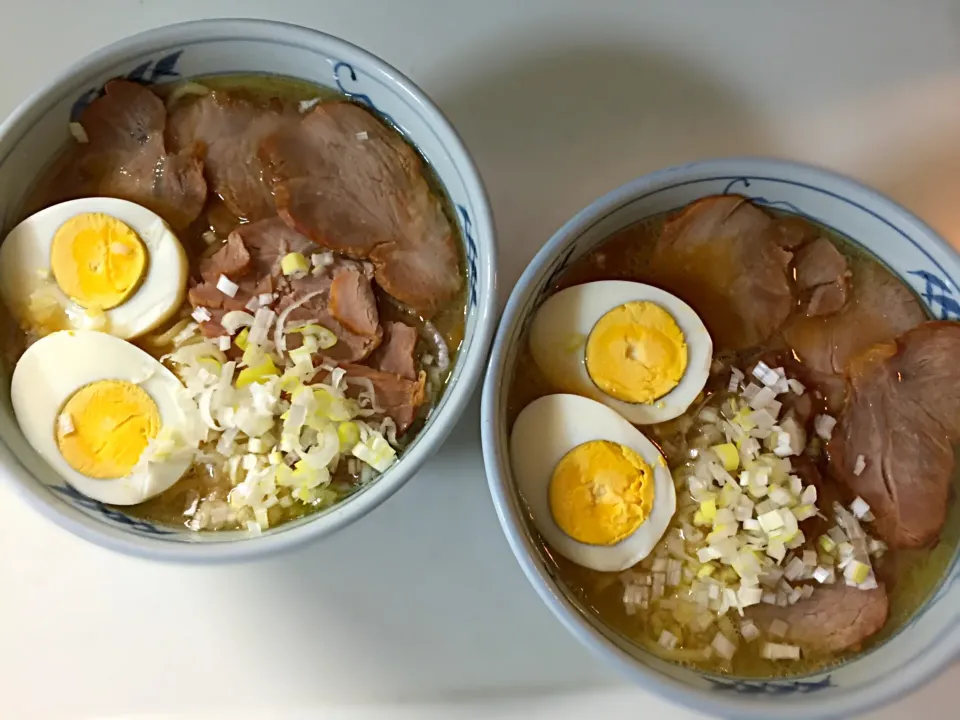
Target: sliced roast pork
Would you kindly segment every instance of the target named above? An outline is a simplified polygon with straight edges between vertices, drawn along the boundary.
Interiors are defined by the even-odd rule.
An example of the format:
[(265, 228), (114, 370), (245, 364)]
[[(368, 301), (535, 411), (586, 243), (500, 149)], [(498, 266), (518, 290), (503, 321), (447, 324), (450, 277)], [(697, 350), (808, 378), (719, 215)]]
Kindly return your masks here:
[(899, 334), (926, 320), (924, 312), (916, 298), (904, 284), (874, 261), (854, 262), (852, 269), (852, 292), (848, 304), (838, 313), (825, 317), (805, 317), (797, 314), (784, 328), (783, 333), (787, 343), (810, 370), (828, 375), (841, 375), (849, 358), (874, 344), (891, 340)]
[(348, 395), (357, 396), (364, 386), (356, 384), (350, 380), (364, 379), (372, 384), (377, 407), (381, 411), (376, 417), (391, 417), (396, 425), (398, 435), (406, 431), (412, 424), (416, 416), (417, 409), (425, 402), (425, 376), (422, 372), (416, 380), (411, 380), (389, 372), (385, 372), (362, 365), (343, 365), (346, 372), (350, 389)]
[[(313, 244), (277, 218), (270, 220), (242, 225), (229, 235), (227, 241), (212, 256), (201, 261), (200, 272), (203, 282), (191, 288), (187, 296), (194, 307), (202, 306), (210, 310), (244, 310), (253, 297), (280, 291), (281, 286), (288, 288), (280, 267), (281, 260), (289, 252), (309, 253)], [(235, 296), (228, 296), (216, 287), (221, 274), (240, 285)], [(214, 312), (214, 321), (203, 325), (204, 334), (215, 337), (225, 332), (216, 320), (220, 316)]]
[(767, 233), (768, 238), (784, 249), (791, 251), (817, 238), (820, 232), (817, 227), (803, 218), (795, 215), (775, 217)]
[(198, 217), (204, 206), (207, 188), (200, 155), (191, 148), (169, 152), (163, 139), (167, 117), (163, 102), (147, 88), (127, 80), (114, 80), (106, 85), (104, 95), (92, 101), (79, 118), (88, 140), (77, 147), (54, 181), (54, 194), (61, 200), (90, 196), (107, 196), (128, 200), (153, 210), (175, 228), (183, 229)]
[(282, 218), (291, 226), (320, 245), (375, 264), (377, 282), (386, 292), (428, 316), (458, 293), (462, 285), (459, 254), (448, 221), (424, 177), (422, 161), (400, 136), (364, 109), (345, 101), (320, 104), (295, 126), (283, 128), (263, 141), (260, 156), (273, 181), (277, 207)]
[(240, 226), (230, 235), (241, 240), (250, 253), (252, 260), (252, 271), (259, 276), (270, 275), (278, 285), (284, 278), (281, 269), (282, 258), (290, 253), (297, 252), (308, 258), (316, 248), (308, 239), (290, 228), (277, 217)]
[(339, 323), (351, 332), (359, 335), (370, 336), (377, 334), (378, 322), (378, 312), (375, 297), (371, 287), (369, 275), (356, 268), (345, 267), (335, 274), (329, 292), (329, 310)]
[[(284, 317), (285, 327), (314, 323), (327, 328), (337, 336), (338, 342), (322, 353), (334, 361), (356, 362), (365, 358), (381, 343), (382, 335), (376, 302), (371, 285), (373, 269), (369, 264), (338, 257), (316, 274), (307, 274), (301, 277), (287, 277), (281, 271), (281, 259), (290, 252), (309, 253), (316, 246), (278, 218), (240, 225), (215, 254), (201, 262), (200, 271), (203, 281), (189, 290), (189, 298), (194, 307), (203, 306), (211, 312), (212, 319), (201, 326), (206, 335), (216, 337), (225, 332), (219, 322), (224, 311), (245, 309), (252, 298), (272, 293), (271, 308)], [(232, 298), (216, 287), (221, 274), (240, 285)], [(301, 345), (301, 335), (289, 332), (286, 338), (287, 349), (293, 349)]]
[(213, 196), (208, 201), (205, 211), (206, 218), (210, 228), (219, 237), (226, 237), (242, 223), (243, 219), (227, 207), (223, 200), (217, 196)]
[(226, 208), (236, 216), (252, 221), (268, 218), (276, 214), (273, 195), (264, 175), (258, 152), (261, 141), (287, 124), (294, 125), (299, 117), (296, 111), (279, 103), (269, 108), (253, 102), (236, 91), (213, 91), (206, 95), (181, 103), (170, 116), (166, 134), (171, 147), (182, 151), (203, 154), (205, 174), (212, 190), (220, 196)]
[(918, 301), (906, 286), (876, 262), (855, 260), (850, 263), (850, 286), (846, 302), (838, 312), (828, 315), (813, 317), (800, 313), (795, 314), (783, 328), (782, 335), (785, 343), (805, 367), (807, 377), (825, 396), (829, 410), (835, 413), (842, 409), (847, 389), (843, 371), (850, 358), (874, 344), (891, 340), (899, 334), (924, 321), (926, 316)]
[(371, 365), (385, 372), (393, 373), (409, 380), (417, 380), (417, 373), (414, 353), (418, 337), (417, 329), (400, 322), (386, 322), (384, 326), (384, 340), (380, 347), (375, 351), (370, 360)]
[(819, 237), (797, 249), (794, 259), (794, 274), (796, 283), (801, 295), (802, 306), (807, 316), (820, 316), (833, 314), (841, 309), (847, 301), (849, 271), (844, 257), (830, 240), (824, 237)]
[(667, 221), (654, 249), (650, 264), (651, 279), (688, 302), (703, 319), (716, 345), (738, 350), (754, 346), (769, 338), (788, 317), (795, 304), (788, 276), (791, 254), (780, 247), (772, 238), (775, 223), (771, 217), (744, 198), (736, 196), (716, 196), (697, 201)]
[(953, 444), (960, 441), (960, 373), (957, 369), (957, 359), (960, 355), (960, 322), (926, 322), (892, 341), (872, 347), (849, 362), (849, 393), (846, 407), (828, 446), (831, 474), (847, 488), (851, 496), (860, 496), (872, 507), (876, 532), (893, 548), (921, 547), (935, 541), (943, 525), (955, 462)]
[[(281, 313), (289, 307), (296, 306), (286, 317), (285, 323), (287, 327), (308, 324), (318, 324), (332, 331), (338, 337), (338, 342), (330, 348), (321, 351), (324, 356), (338, 362), (356, 362), (367, 358), (381, 343), (382, 335), (375, 298), (370, 285), (370, 276), (358, 262), (339, 257), (332, 266), (328, 266), (321, 275), (308, 275), (290, 281), (288, 285), (281, 285), (277, 310)], [(350, 282), (359, 284), (362, 290), (341, 300), (335, 312), (333, 303), (334, 291), (342, 275), (350, 275)], [(353, 320), (360, 317), (368, 319), (368, 324), (363, 327), (355, 323), (350, 328), (342, 322), (342, 318)], [(300, 345), (300, 336), (295, 333), (288, 335), (287, 344), (288, 350)]]
[(250, 254), (239, 233), (232, 233), (224, 245), (212, 256), (200, 261), (200, 273), (205, 282), (215, 285), (222, 274), (235, 281), (242, 278), (249, 272), (252, 259)]
[(889, 612), (888, 598), (884, 586), (866, 590), (841, 584), (818, 586), (811, 597), (786, 607), (766, 604), (751, 606), (744, 612), (759, 625), (762, 631), (767, 632), (773, 620), (781, 620), (788, 625), (783, 641), (801, 646), (807, 654), (834, 653), (858, 646), (881, 629), (885, 623)]

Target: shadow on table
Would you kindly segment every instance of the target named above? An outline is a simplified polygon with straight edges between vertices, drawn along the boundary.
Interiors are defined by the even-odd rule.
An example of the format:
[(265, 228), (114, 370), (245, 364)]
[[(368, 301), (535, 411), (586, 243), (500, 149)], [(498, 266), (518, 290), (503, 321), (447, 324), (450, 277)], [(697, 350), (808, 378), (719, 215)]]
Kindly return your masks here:
[[(293, 645), (302, 664), (281, 668), (288, 678), (330, 700), (442, 700), (571, 693), (617, 681), (607, 668), (591, 659), (550, 615), (524, 579), (500, 531), (486, 488), (479, 445), (479, 392), (446, 443), (429, 464), (429, 469), (368, 517), (321, 543), (258, 565), (258, 587), (245, 589), (244, 603), (270, 609), (276, 632), (262, 639), (266, 650), (281, 656)], [(463, 65), (448, 76), (466, 78), (462, 85), (435, 88), (432, 93), (462, 133), (483, 174), (493, 202), (500, 234), (502, 300), (527, 262), (552, 231), (599, 194), (655, 168), (710, 156), (777, 151), (763, 127), (763, 118), (735, 88), (680, 59), (613, 48), (524, 46), (519, 43), (497, 66), (471, 65), (470, 53), (452, 61)], [(873, 166), (864, 179), (917, 211), (944, 231), (945, 216), (931, 218), (931, 212), (943, 212), (946, 188), (958, 188), (960, 152), (910, 142), (910, 155), (891, 165)], [(343, 652), (342, 662), (330, 665), (329, 653), (311, 653), (311, 649), (329, 646)]]
[[(609, 670), (591, 659), (550, 615), (524, 579), (502, 535), (486, 487), (479, 445), (479, 392), (449, 439), (429, 464), (429, 468), (372, 515), (313, 547), (263, 563), (252, 601), (272, 608), (279, 636), (301, 647), (296, 655), (309, 657), (309, 648), (320, 644), (344, 649), (343, 665), (286, 668), (308, 684), (322, 674), (324, 691), (336, 695), (352, 685), (366, 690), (369, 700), (478, 696), (487, 691), (501, 694), (576, 691), (614, 681)], [(467, 79), (433, 94), (463, 135), (479, 165), (493, 202), (500, 234), (502, 300), (527, 262), (554, 229), (599, 194), (655, 168), (707, 156), (763, 151), (762, 134), (744, 99), (704, 68), (695, 68), (678, 58), (608, 47), (537, 47), (518, 39), (515, 51), (494, 66), (482, 65), (467, 53), (447, 75)], [(363, 675), (377, 678), (375, 683), (363, 683)]]
[(656, 169), (707, 157), (765, 152), (760, 113), (752, 111), (747, 97), (708, 67), (694, 65), (686, 59), (636, 47), (578, 45), (555, 41), (531, 46), (532, 32), (501, 43), (511, 49), (494, 65), (488, 48), (450, 60), (456, 67), (443, 73), (443, 78), (466, 78), (450, 86), (431, 86), (434, 98), (460, 132), (478, 164), (491, 197), (499, 232), (501, 302), (533, 255), (561, 224), (597, 197), (623, 183)]
[(930, 137), (919, 141), (913, 146), (910, 158), (902, 157), (894, 169), (869, 172), (865, 180), (920, 217), (960, 251), (960, 147), (955, 140), (960, 131), (960, 123), (943, 134), (941, 143), (932, 143)]
[[(577, 684), (577, 689), (604, 682), (606, 674), (560, 628), (525, 581), (502, 536), (489, 498), (481, 462), (478, 425), (479, 392), (444, 446), (430, 462), (429, 472), (419, 475), (380, 508), (334, 536), (306, 548), (256, 564), (257, 587), (245, 591), (245, 603), (270, 609), (275, 628), (265, 649), (302, 658), (317, 657), (317, 665), (286, 668), (299, 687), (310, 687), (322, 675), (318, 690), (332, 700), (399, 701), (468, 699), (487, 690), (501, 694)], [(343, 651), (342, 663), (329, 667), (329, 652), (310, 654), (316, 647), (334, 647)], [(367, 684), (364, 675), (377, 680)]]

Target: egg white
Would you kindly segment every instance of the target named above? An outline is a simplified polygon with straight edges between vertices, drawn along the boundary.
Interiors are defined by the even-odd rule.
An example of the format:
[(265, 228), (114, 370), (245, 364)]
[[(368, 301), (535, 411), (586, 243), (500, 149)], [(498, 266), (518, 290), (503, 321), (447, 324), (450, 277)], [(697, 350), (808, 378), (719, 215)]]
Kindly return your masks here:
[(50, 260), (53, 239), (58, 229), (71, 218), (84, 213), (103, 213), (124, 222), (137, 233), (143, 242), (147, 253), (147, 263), (142, 281), (132, 295), (120, 305), (104, 312), (106, 323), (104, 331), (121, 338), (134, 338), (153, 330), (174, 314), (183, 303), (188, 276), (187, 258), (178, 238), (160, 216), (135, 203), (112, 198), (97, 197), (72, 200), (45, 209), (25, 219), (8, 234), (0, 246), (0, 296), (15, 317), (23, 324), (24, 311), (34, 290), (46, 288), (55, 296), (66, 311), (70, 327), (77, 329), (90, 328), (89, 321), (82, 307), (71, 300), (57, 285), (52, 276)]
[[(656, 446), (626, 420), (605, 405), (577, 395), (555, 394), (537, 399), (521, 411), (512, 429), (510, 445), (511, 465), (515, 481), (535, 526), (548, 544), (567, 559), (582, 566), (599, 571), (620, 571), (633, 566), (651, 553), (667, 529), (676, 509), (676, 493), (671, 473)], [(569, 451), (585, 442), (604, 440), (620, 444), (637, 452), (654, 471), (654, 499), (650, 515), (632, 534), (615, 545), (603, 546), (582, 543), (567, 535), (555, 522), (550, 508), (549, 485), (556, 466)]]
[[(712, 363), (713, 343), (706, 327), (691, 307), (677, 297), (649, 285), (625, 281), (600, 281), (573, 286), (552, 295), (540, 306), (531, 324), (529, 342), (534, 361), (554, 386), (561, 390), (594, 399), (615, 410), (634, 424), (654, 424), (677, 418), (690, 406), (706, 384)], [(610, 310), (632, 301), (649, 301), (661, 307), (671, 315), (683, 334), (687, 346), (688, 360), (686, 369), (677, 386), (663, 397), (651, 403), (628, 403), (607, 395), (592, 380), (587, 369), (585, 357), (587, 339), (594, 326)]]
[(196, 406), (177, 377), (151, 356), (129, 343), (107, 334), (93, 331), (60, 331), (42, 338), (27, 349), (15, 367), (11, 384), (11, 400), (17, 421), (30, 446), (69, 484), (84, 495), (102, 502), (119, 505), (138, 504), (164, 491), (176, 483), (191, 464), (192, 457), (172, 456), (168, 461), (148, 464), (148, 468), (117, 479), (94, 479), (77, 472), (68, 464), (59, 451), (56, 438), (57, 419), (65, 403), (77, 391), (88, 384), (102, 380), (123, 380), (139, 385), (156, 402), (162, 426), (177, 429), (197, 427), (198, 419)]

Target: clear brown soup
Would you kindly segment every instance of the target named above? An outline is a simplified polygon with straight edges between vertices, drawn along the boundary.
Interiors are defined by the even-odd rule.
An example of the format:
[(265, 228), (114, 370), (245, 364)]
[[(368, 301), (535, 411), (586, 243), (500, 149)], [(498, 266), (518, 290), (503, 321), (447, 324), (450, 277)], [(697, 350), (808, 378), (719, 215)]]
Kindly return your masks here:
[[(896, 633), (939, 587), (960, 545), (960, 504), (955, 500), (960, 487), (960, 472), (954, 474), (947, 520), (935, 546), (916, 550), (890, 550), (874, 565), (877, 579), (886, 585), (889, 598), (889, 616), (884, 627), (861, 646), (838, 653), (805, 654), (801, 660), (786, 662), (769, 661), (760, 656), (760, 642), (742, 645), (731, 662), (715, 659), (688, 663), (706, 671), (745, 677), (775, 677), (813, 672), (841, 662), (884, 642)], [(595, 571), (570, 562), (549, 546), (528, 521), (531, 532), (540, 540), (540, 557), (582, 612), (593, 616), (640, 647), (659, 654), (657, 639), (663, 630), (676, 626), (664, 612), (637, 611), (631, 615), (625, 611), (620, 574)], [(583, 283), (606, 280), (627, 280), (658, 286), (658, 280), (648, 267), (653, 248), (671, 212), (645, 220), (616, 233), (566, 269), (548, 293)], [(525, 338), (515, 364), (508, 399), (508, 423), (511, 427), (519, 412), (535, 399), (564, 390), (552, 386), (536, 366)], [(672, 468), (688, 459), (678, 451), (684, 418), (695, 416), (700, 403), (694, 403), (693, 410), (673, 421), (643, 428), (644, 433), (658, 444)], [(867, 264), (889, 275), (885, 268), (847, 239), (819, 226), (818, 230), (842, 251), (853, 271)], [(715, 343), (714, 355), (744, 367), (743, 362), (770, 349), (761, 347), (738, 353)], [(818, 507), (829, 507), (830, 501), (840, 496), (828, 482), (823, 485)], [(707, 397), (722, 390), (728, 376), (712, 377), (704, 392)], [(671, 291), (687, 301), (697, 288), (669, 287)], [(701, 644), (709, 644), (717, 626), (695, 639)], [(826, 479), (825, 460), (821, 458), (818, 468)], [(781, 356), (790, 352), (790, 348), (776, 347)], [(679, 528), (676, 516), (671, 527)]]

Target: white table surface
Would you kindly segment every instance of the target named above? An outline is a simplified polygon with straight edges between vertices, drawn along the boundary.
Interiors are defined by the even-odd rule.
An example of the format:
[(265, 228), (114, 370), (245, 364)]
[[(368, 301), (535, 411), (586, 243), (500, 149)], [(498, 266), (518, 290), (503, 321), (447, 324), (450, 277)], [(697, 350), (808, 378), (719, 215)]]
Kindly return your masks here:
[[(762, 152), (813, 161), (853, 174), (900, 199), (960, 247), (960, 4), (950, 0), (853, 0), (744, 2), (507, 0), (139, 0), (3, 0), (0, 4), (0, 115), (5, 115), (35, 87), (71, 60), (115, 39), (152, 26), (215, 15), (270, 17), (320, 28), (366, 47), (413, 77), (446, 110), (473, 152), (490, 191), (500, 232), (501, 301), (549, 233), (595, 196), (654, 168), (713, 155)], [(286, 556), (239, 567), (182, 567), (131, 560), (83, 543), (42, 520), (0, 486), (0, 718), (299, 718), (658, 717), (675, 720), (701, 717), (627, 685), (567, 636), (529, 588), (503, 540), (486, 490), (479, 443), (476, 397), (444, 448), (402, 492), (370, 516), (332, 539)], [(956, 718), (956, 666), (931, 685), (870, 718)]]

